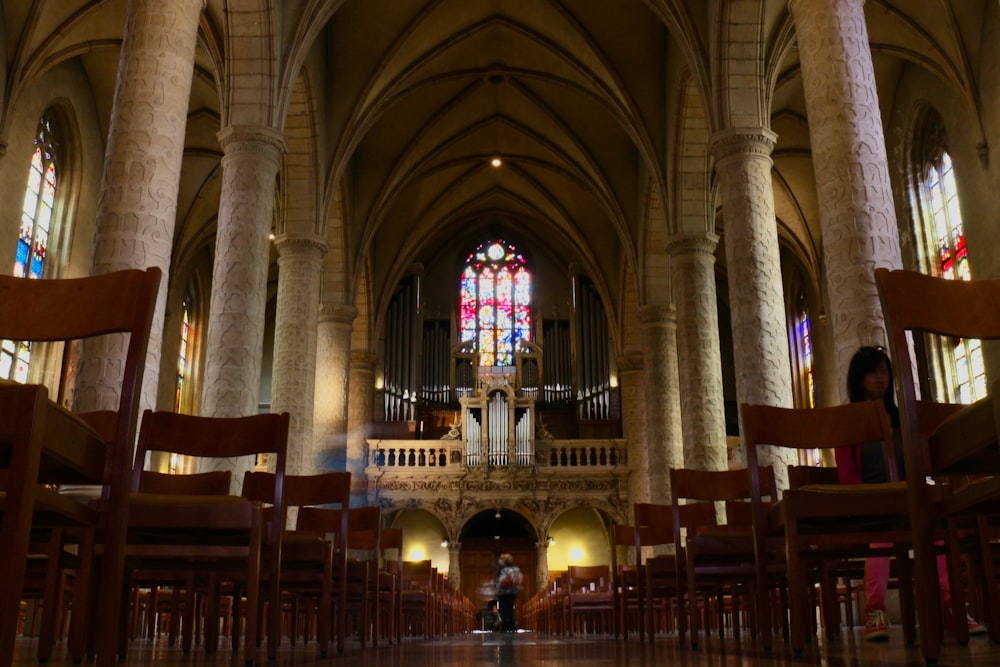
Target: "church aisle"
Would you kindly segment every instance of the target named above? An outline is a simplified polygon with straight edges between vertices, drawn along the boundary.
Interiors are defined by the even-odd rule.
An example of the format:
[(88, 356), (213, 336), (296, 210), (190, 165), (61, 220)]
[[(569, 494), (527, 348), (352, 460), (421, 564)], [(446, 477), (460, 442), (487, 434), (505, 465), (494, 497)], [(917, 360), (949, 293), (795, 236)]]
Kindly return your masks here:
[[(791, 650), (779, 642), (772, 654), (765, 654), (747, 640), (737, 643), (730, 638), (723, 643), (714, 637), (696, 651), (680, 647), (675, 636), (660, 637), (652, 644), (640, 644), (635, 637), (625, 642), (604, 636), (571, 638), (523, 632), (514, 635), (477, 633), (428, 641), (411, 639), (398, 645), (363, 648), (349, 644), (344, 654), (322, 658), (317, 655), (314, 644), (290, 646), (286, 640), (273, 667), (328, 665), (348, 667), (484, 667), (488, 665), (500, 667), (605, 667), (661, 665), (681, 665), (685, 667), (785, 666), (806, 665), (920, 666), (924, 664), (918, 648), (904, 646), (901, 630), (897, 627), (891, 630), (890, 641), (878, 644), (864, 643), (858, 629), (828, 646), (821, 642), (807, 649), (803, 656), (793, 657)], [(178, 648), (167, 648), (165, 640), (151, 641), (142, 640), (133, 643), (123, 667), (227, 667), (241, 665), (240, 655), (227, 650), (208, 657), (197, 649), (185, 657)], [(1000, 649), (985, 638), (974, 638), (965, 649), (952, 640), (945, 640), (939, 665), (943, 667), (967, 665), (1000, 665)], [(35, 665), (35, 640), (18, 640), (15, 665)], [(61, 643), (49, 665), (73, 665)], [(266, 654), (260, 652), (261, 664), (267, 665)]]

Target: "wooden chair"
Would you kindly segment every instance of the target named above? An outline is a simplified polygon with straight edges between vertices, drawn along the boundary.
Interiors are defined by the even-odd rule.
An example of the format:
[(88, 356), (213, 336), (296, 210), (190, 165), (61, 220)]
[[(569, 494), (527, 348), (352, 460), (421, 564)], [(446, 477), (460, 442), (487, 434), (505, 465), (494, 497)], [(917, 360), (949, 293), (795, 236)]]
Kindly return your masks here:
[[(74, 585), (74, 606), (86, 606), (91, 582), (89, 548), (96, 530), (107, 543), (101, 576), (104, 583), (98, 593), (105, 611), (104, 619), (115, 628), (120, 611), (123, 533), (128, 511), (128, 483), (147, 349), (161, 271), (156, 267), (145, 270), (125, 270), (79, 279), (37, 280), (0, 276), (0, 311), (19, 314), (0, 319), (0, 339), (33, 344), (36, 358), (42, 358), (40, 343), (51, 343), (53, 352), (63, 355), (55, 401), (43, 385), (0, 384), (0, 545), (0, 640), (0, 664), (11, 664), (29, 542), (48, 542), (50, 527), (67, 527), (66, 537), (82, 544), (80, 570)], [(112, 393), (117, 393), (117, 410), (75, 415), (64, 407), (69, 397), (67, 382), (73, 348), (72, 341), (128, 333), (120, 377), (110, 378)], [(60, 484), (90, 484), (100, 486), (99, 499), (91, 503), (57, 491)], [(98, 645), (97, 658), (103, 666), (116, 662), (113, 632), (105, 634)], [(82, 623), (74, 622), (77, 648), (82, 646)], [(49, 599), (44, 605), (51, 613), (57, 604)], [(52, 647), (40, 646), (40, 654)]]
[[(297, 510), (294, 529), (285, 531), (282, 537), (280, 573), (280, 591), (294, 597), (314, 601), (317, 618), (317, 642), (320, 655), (327, 656), (332, 627), (338, 653), (344, 651), (346, 632), (345, 610), (346, 592), (346, 549), (348, 545), (348, 520), (344, 512), (349, 506), (351, 477), (350, 472), (327, 472), (308, 475), (284, 475), (284, 501), (286, 511)], [(244, 478), (243, 497), (273, 506), (276, 473), (248, 471)], [(269, 604), (281, 606), (281, 599), (272, 597)], [(291, 636), (295, 636), (295, 620), (293, 616)], [(264, 572), (273, 572), (275, 568), (267, 567)], [(335, 608), (337, 617), (332, 618), (331, 613)]]
[[(639, 551), (636, 547), (635, 526), (613, 525), (611, 529), (611, 569), (613, 578), (612, 585), (614, 616), (614, 632), (616, 639), (619, 635), (626, 640), (630, 632), (634, 631), (639, 635), (642, 624), (642, 614), (639, 558), (635, 554)], [(624, 561), (619, 561), (619, 550), (627, 555)], [(627, 556), (631, 553), (632, 557)]]
[[(800, 409), (744, 404), (740, 406), (742, 434), (754, 490), (753, 519), (758, 548), (764, 552), (763, 541), (776, 535), (784, 538), (790, 601), (791, 644), (794, 651), (801, 652), (806, 641), (807, 615), (813, 604), (808, 590), (811, 568), (826, 563), (880, 556), (894, 556), (904, 582), (909, 582), (907, 551), (910, 541), (905, 484), (897, 481), (869, 484), (808, 484), (785, 491), (781, 501), (772, 507), (757, 500), (763, 489), (759, 449), (764, 446), (803, 449), (827, 449), (880, 440), (888, 461), (894, 460), (893, 437), (888, 418), (880, 400), (822, 408)], [(902, 606), (907, 607), (907, 584), (901, 584)], [(890, 478), (896, 475), (895, 466), (889, 465)], [(760, 557), (758, 565), (762, 568), (768, 559)], [(872, 546), (891, 542), (889, 547)], [(836, 629), (827, 627), (829, 637)]]
[(401, 613), (404, 633), (408, 636), (422, 636), (425, 640), (437, 635), (436, 617), (437, 612), (434, 581), (436, 570), (429, 559), (420, 561), (403, 561), (400, 576), (401, 602)]
[(612, 634), (614, 625), (614, 613), (611, 569), (608, 564), (588, 566), (568, 566), (567, 571), (567, 580), (564, 605), (564, 625), (567, 629), (567, 633), (572, 636), (577, 632), (588, 634)]
[[(128, 584), (133, 591), (132, 619), (126, 630), (124, 613), (119, 628), (119, 655), (125, 655), (127, 648), (126, 639), (134, 636), (138, 616), (141, 612), (139, 589), (148, 589), (146, 612), (149, 616), (148, 620), (151, 631), (160, 613), (161, 590), (170, 594), (169, 633), (168, 645), (173, 646), (179, 633), (182, 638), (182, 649), (185, 654), (191, 650), (197, 625), (195, 600), (196, 596), (194, 572), (168, 572), (131, 569)], [(220, 470), (180, 475), (144, 470), (139, 470), (138, 492), (145, 494), (203, 496), (208, 495), (227, 495), (231, 486), (232, 472)], [(213, 636), (211, 623), (206, 622), (206, 642), (217, 641), (217, 632)]]
[[(210, 575), (209, 618), (217, 618), (218, 581), (245, 582), (246, 606), (244, 642), (244, 661), (249, 664), (255, 662), (258, 639), (258, 616), (262, 579), (269, 584), (268, 600), (280, 600), (279, 590), (282, 536), (285, 518), (284, 491), (285, 466), (289, 423), (289, 414), (263, 414), (231, 418), (198, 417), (167, 412), (145, 411), (136, 451), (126, 547), (126, 565), (131, 570), (180, 571)], [(155, 451), (209, 459), (223, 460), (266, 454), (275, 462), (272, 520), (265, 525), (263, 502), (231, 494), (198, 495), (143, 493), (139, 491), (142, 469), (147, 453)], [(274, 604), (269, 607), (267, 652), (270, 659), (274, 659), (280, 639), (280, 605)], [(260, 576), (263, 562), (271, 565), (265, 577)], [(267, 557), (262, 554), (266, 545)]]
[(381, 598), (380, 606), (384, 611), (386, 621), (385, 626), (389, 637), (394, 638), (397, 644), (401, 642), (403, 622), (402, 613), (401, 588), (401, 578), (403, 558), (403, 528), (395, 528), (382, 528), (380, 535), (380, 542), (382, 567), (380, 573), (379, 593)]
[(370, 640), (373, 645), (377, 645), (382, 632), (383, 613), (381, 607), (383, 600), (389, 601), (385, 593), (391, 594), (396, 580), (381, 568), (381, 508), (377, 506), (354, 507), (348, 510), (348, 537), (346, 543), (350, 554), (346, 561), (346, 608), (355, 618), (360, 646), (364, 648)]
[[(946, 522), (950, 536), (947, 542), (952, 586), (952, 615), (960, 642), (963, 638), (965, 611), (960, 582), (957, 577), (958, 525), (975, 528), (983, 567), (990, 568), (988, 517), (1000, 517), (1000, 456), (997, 421), (1000, 417), (1000, 386), (994, 381), (986, 397), (970, 405), (947, 409), (945, 419), (933, 404), (918, 400), (916, 379), (920, 376), (912, 361), (908, 337), (931, 334), (955, 338), (1000, 339), (1000, 280), (949, 280), (903, 270), (876, 269), (875, 278), (883, 310), (891, 355), (898, 375), (900, 418), (905, 462), (908, 507), (912, 515), (930, 519), (912, 522), (912, 531), (921, 650), (926, 660), (933, 661), (939, 657), (943, 625), (936, 572), (935, 519)], [(1000, 598), (995, 580), (987, 568), (986, 596), (990, 619), (989, 628), (993, 641), (1000, 641)], [(937, 503), (940, 485), (946, 484), (949, 492)], [(930, 477), (938, 483), (932, 487), (927, 481)]]
[[(700, 596), (707, 617), (715, 605), (720, 639), (724, 637), (727, 602), (731, 605), (733, 634), (739, 640), (741, 628), (738, 605), (740, 598), (748, 599), (753, 627), (765, 633), (765, 642), (770, 639), (770, 624), (766, 621), (771, 615), (771, 590), (784, 579), (784, 563), (773, 556), (766, 561), (766, 576), (759, 581), (753, 528), (749, 511), (739, 511), (750, 503), (751, 493), (750, 473), (747, 469), (717, 470), (671, 469), (670, 475), (673, 498), (673, 518), (676, 550), (683, 550), (686, 600), (691, 647), (697, 647), (699, 640), (700, 617), (698, 600)], [(773, 498), (776, 492), (771, 468), (761, 470), (762, 489)], [(718, 522), (715, 505), (718, 501), (726, 504), (727, 522)], [(767, 545), (772, 554), (778, 550), (773, 540)], [(755, 600), (751, 593), (755, 590), (760, 593)]]
[[(683, 573), (684, 552), (682, 548), (674, 553), (665, 553), (667, 545), (675, 547), (675, 540), (672, 504), (633, 503), (633, 514), (636, 531), (636, 550), (640, 573), (640, 613), (642, 617), (639, 629), (640, 641), (647, 632), (651, 643), (659, 630), (667, 631), (671, 617), (670, 610), (672, 603), (677, 604), (686, 583)], [(681, 641), (686, 635), (687, 623), (685, 614), (677, 612), (676, 623)], [(653, 551), (647, 556), (644, 552)], [(655, 553), (656, 549), (664, 553)]]

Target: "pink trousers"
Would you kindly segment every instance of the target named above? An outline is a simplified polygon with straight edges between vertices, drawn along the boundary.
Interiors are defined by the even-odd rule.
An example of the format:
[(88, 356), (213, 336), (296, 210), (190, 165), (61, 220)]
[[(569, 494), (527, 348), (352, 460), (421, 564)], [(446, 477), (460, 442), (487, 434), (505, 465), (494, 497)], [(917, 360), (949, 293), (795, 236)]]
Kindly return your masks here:
[[(864, 575), (866, 594), (866, 610), (885, 610), (885, 598), (890, 572), (890, 557), (879, 557), (866, 559)], [(951, 600), (946, 558), (943, 554), (937, 556), (937, 569), (942, 605), (946, 608), (950, 606)], [(872, 547), (889, 547), (891, 543), (873, 544)]]

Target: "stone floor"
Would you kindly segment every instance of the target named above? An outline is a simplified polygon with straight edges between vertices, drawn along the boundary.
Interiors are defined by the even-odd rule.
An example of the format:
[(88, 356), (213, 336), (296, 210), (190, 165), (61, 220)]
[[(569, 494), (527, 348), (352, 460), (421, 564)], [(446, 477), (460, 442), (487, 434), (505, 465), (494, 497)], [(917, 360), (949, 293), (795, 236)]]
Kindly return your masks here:
[[(293, 647), (284, 642), (274, 667), (329, 665), (349, 667), (448, 667), (453, 665), (467, 667), (560, 667), (564, 665), (575, 667), (661, 666), (702, 667), (813, 665), (826, 666), (899, 666), (924, 664), (919, 648), (904, 645), (901, 629), (892, 627), (889, 641), (877, 644), (862, 642), (859, 628), (845, 633), (833, 643), (817, 641), (798, 657), (779, 641), (773, 653), (765, 654), (750, 639), (741, 641), (710, 639), (697, 651), (679, 646), (676, 636), (660, 636), (651, 644), (640, 644), (636, 638), (623, 641), (604, 636), (573, 638), (523, 632), (512, 635), (477, 633), (428, 641), (409, 639), (398, 645), (362, 648), (349, 643), (344, 653), (323, 658), (317, 655), (314, 644)], [(187, 657), (178, 649), (166, 647), (165, 641), (141, 640), (133, 643), (123, 667), (217, 667), (242, 665), (241, 655), (225, 650), (211, 657), (196, 649)], [(961, 647), (951, 638), (945, 639), (939, 665), (1000, 665), (1000, 648), (985, 638), (972, 638), (968, 647)], [(35, 665), (36, 640), (22, 639), (18, 643), (15, 665)], [(61, 644), (53, 656), (50, 665), (73, 665)], [(265, 654), (261, 652), (259, 664), (268, 665)]]

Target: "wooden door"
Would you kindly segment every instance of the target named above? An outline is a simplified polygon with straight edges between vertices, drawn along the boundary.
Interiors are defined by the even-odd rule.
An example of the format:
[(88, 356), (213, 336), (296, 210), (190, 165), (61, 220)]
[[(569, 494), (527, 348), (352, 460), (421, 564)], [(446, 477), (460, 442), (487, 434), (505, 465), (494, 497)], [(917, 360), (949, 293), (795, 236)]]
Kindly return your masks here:
[(499, 540), (477, 539), (463, 540), (460, 556), (461, 586), (462, 593), (484, 608), (486, 603), (481, 599), (480, 589), (481, 583), (495, 581), (498, 568), (497, 561), (500, 553), (510, 553), (523, 575), (523, 583), (517, 599), (519, 622), (522, 605), (533, 596), (536, 590), (537, 553), (531, 540), (503, 539)]

